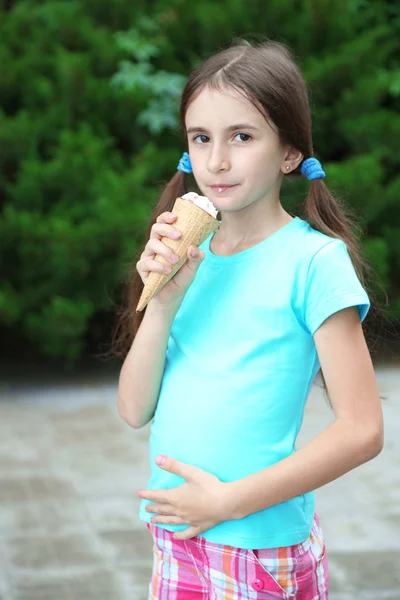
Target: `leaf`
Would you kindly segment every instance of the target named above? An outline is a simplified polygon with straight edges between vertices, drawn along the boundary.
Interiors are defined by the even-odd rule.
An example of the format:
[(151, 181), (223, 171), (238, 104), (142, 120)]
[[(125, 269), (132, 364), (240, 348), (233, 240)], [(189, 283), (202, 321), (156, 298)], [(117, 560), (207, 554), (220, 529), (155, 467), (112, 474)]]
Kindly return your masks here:
[(135, 60), (140, 61), (145, 61), (160, 54), (160, 48), (151, 42), (146, 40), (139, 32), (137, 29), (131, 29), (126, 32), (117, 32), (114, 37), (118, 47), (125, 51), (129, 54), (132, 55)]

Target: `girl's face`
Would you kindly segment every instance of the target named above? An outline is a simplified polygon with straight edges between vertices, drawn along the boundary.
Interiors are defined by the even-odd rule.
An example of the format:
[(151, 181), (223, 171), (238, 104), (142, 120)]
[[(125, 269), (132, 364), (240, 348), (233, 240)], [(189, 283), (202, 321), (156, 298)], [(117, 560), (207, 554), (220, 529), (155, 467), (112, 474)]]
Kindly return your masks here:
[(275, 125), (267, 120), (248, 99), (232, 88), (219, 91), (206, 88), (189, 104), (185, 118), (189, 152), (194, 176), (202, 193), (210, 199), (220, 211), (227, 212), (239, 210), (257, 202), (279, 200), (279, 193), (287, 148), (281, 144)]

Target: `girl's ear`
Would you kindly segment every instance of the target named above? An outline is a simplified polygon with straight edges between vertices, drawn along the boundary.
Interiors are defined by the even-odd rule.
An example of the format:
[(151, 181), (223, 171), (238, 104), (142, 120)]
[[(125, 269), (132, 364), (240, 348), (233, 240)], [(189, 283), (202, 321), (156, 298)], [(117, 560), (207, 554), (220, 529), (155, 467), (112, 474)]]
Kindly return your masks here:
[(288, 172), (287, 166), (290, 165), (290, 172), (296, 169), (303, 159), (304, 155), (300, 151), (293, 147), (289, 147), (286, 152), (282, 164), (281, 169), (284, 173)]

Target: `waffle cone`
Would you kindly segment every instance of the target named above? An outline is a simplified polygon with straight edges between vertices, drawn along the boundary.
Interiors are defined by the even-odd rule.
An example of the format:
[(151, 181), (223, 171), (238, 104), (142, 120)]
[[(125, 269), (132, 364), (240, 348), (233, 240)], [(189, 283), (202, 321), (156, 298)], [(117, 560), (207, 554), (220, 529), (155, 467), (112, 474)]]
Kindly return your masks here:
[(188, 259), (187, 254), (188, 248), (192, 245), (197, 247), (202, 244), (209, 235), (218, 229), (219, 223), (213, 216), (190, 201), (178, 197), (171, 212), (177, 215), (177, 218), (173, 225), (182, 233), (181, 239), (175, 240), (165, 236), (161, 238), (161, 241), (180, 257), (180, 261), (174, 265), (170, 263), (162, 256), (157, 254), (154, 259), (163, 264), (167, 264), (173, 267), (171, 272), (167, 274), (151, 271), (144, 287), (135, 312), (141, 312), (155, 295), (156, 296), (160, 291), (185, 263)]

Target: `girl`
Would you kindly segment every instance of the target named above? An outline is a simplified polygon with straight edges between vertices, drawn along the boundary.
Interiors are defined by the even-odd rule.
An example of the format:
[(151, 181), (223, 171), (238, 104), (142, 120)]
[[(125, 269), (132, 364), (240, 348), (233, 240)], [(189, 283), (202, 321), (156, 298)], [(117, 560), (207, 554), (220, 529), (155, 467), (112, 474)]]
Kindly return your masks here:
[[(199, 189), (219, 210), (220, 228), (199, 247), (189, 247), (188, 261), (134, 321), (134, 338), (120, 373), (118, 404), (120, 416), (136, 429), (152, 421), (150, 443), (152, 475), (146, 490), (137, 493), (143, 499), (139, 517), (146, 522), (154, 538), (154, 562), (149, 598), (168, 600), (212, 599), (292, 599), (311, 600), (328, 599), (328, 565), (324, 537), (314, 508), (314, 490), (378, 455), (383, 445), (382, 413), (374, 372), (361, 324), (371, 304), (362, 283), (363, 262), (350, 223), (324, 183), (325, 173), (313, 154), (310, 111), (306, 85), (290, 51), (281, 43), (267, 42), (254, 47), (241, 43), (214, 54), (191, 74), (182, 95), (181, 120), (188, 148), (156, 208), (148, 231), (148, 241), (136, 265), (138, 275), (133, 282), (128, 314), (132, 315), (149, 272), (164, 268), (154, 257), (158, 253), (175, 262), (161, 238), (181, 235), (170, 211), (176, 198), (188, 191), (187, 174), (192, 172)], [(294, 449), (310, 388), (321, 367), (335, 415), (334, 423), (301, 449)], [(289, 215), (279, 200), (283, 178), (302, 174), (310, 180), (304, 218)]]

